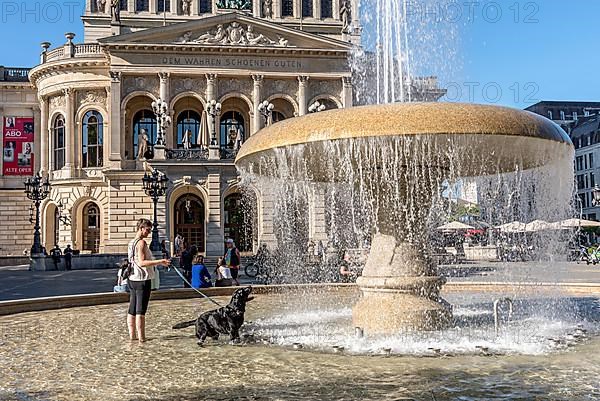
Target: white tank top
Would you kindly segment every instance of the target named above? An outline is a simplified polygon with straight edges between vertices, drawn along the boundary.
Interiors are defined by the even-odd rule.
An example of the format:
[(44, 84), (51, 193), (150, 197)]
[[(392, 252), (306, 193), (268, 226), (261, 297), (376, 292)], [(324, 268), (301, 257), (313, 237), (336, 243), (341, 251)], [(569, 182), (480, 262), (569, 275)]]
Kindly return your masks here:
[[(139, 255), (137, 255), (134, 245), (135, 243), (137, 246), (138, 239), (134, 239), (129, 243), (128, 248), (128, 259), (132, 264), (134, 268), (133, 273), (129, 277), (129, 281), (141, 281), (152, 280), (155, 275), (155, 270), (154, 266), (150, 267), (141, 267), (139, 264)], [(153, 256), (147, 245), (144, 246), (145, 258), (147, 260), (153, 260)], [(144, 241), (142, 238), (138, 241)]]

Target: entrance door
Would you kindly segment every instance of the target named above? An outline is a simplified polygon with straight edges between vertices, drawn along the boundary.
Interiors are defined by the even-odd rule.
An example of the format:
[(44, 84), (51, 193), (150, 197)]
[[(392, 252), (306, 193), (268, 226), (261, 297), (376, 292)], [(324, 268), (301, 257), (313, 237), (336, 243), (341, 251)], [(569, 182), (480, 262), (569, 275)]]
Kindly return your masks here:
[(236, 193), (226, 197), (224, 203), (224, 230), (225, 238), (232, 238), (240, 252), (252, 252), (256, 236), (254, 231), (257, 226), (256, 219), (256, 198), (249, 192), (244, 194)]
[(89, 203), (84, 207), (83, 220), (83, 245), (82, 249), (85, 251), (89, 251), (92, 253), (99, 253), (100, 233), (100, 211), (97, 205), (93, 203)]
[(175, 235), (180, 234), (184, 237), (185, 241), (192, 245), (196, 246), (199, 252), (205, 252), (205, 207), (203, 201), (195, 195), (187, 194), (178, 199), (175, 204)]

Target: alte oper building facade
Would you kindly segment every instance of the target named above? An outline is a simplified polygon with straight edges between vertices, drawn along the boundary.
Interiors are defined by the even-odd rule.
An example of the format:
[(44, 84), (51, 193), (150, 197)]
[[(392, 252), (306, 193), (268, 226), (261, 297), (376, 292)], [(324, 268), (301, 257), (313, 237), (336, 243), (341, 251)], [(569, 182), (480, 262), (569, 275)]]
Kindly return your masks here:
[[(0, 82), (3, 95), (0, 110), (4, 136), (4, 151), (0, 196), (0, 217), (4, 223), (0, 229), (0, 255), (22, 255), (33, 243), (30, 204), (23, 192), (23, 175), (11, 175), (6, 167), (13, 161), (49, 176), (53, 188), (40, 207), (42, 243), (48, 249), (57, 244), (62, 248), (69, 244), (85, 253), (124, 253), (139, 218), (153, 216), (153, 200), (143, 192), (142, 179), (145, 172), (155, 167), (169, 176), (168, 193), (157, 202), (160, 237), (172, 242), (178, 232), (208, 256), (222, 255), (224, 237), (233, 237), (243, 251), (255, 250), (259, 243), (274, 241), (270, 198), (256, 191), (243, 199), (233, 161), (240, 144), (266, 124), (258, 106), (265, 101), (272, 103), (272, 122), (307, 114), (310, 105), (318, 101), (329, 109), (353, 106), (353, 88), (347, 59), (353, 43), (358, 45), (360, 28), (350, 11), (358, 9), (355, 3), (337, 0), (255, 0), (251, 2), (196, 0), (123, 0), (119, 1), (87, 0), (84, 22), (85, 39), (78, 45), (73, 34), (66, 34), (65, 44), (43, 43), (40, 64), (31, 69), (4, 68)], [(20, 150), (6, 140), (8, 125), (18, 121), (33, 130), (33, 141)], [(311, 238), (324, 238), (323, 210), (318, 201), (310, 208)], [(173, 122), (164, 129), (164, 147), (153, 103), (159, 100), (165, 104), (163, 111)], [(212, 101), (221, 103), (220, 114), (207, 112)], [(24, 156), (26, 146), (33, 156)]]

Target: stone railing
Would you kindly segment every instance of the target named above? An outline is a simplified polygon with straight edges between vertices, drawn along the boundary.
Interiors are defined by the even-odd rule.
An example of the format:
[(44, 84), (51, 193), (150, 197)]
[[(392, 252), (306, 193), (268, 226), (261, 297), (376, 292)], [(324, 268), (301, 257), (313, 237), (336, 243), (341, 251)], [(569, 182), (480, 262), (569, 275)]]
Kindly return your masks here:
[(47, 62), (59, 60), (67, 58), (92, 57), (103, 55), (102, 49), (100, 45), (91, 43), (87, 44), (76, 44), (66, 45), (52, 50), (42, 54), (44, 57), (43, 58), (44, 62)]
[(166, 158), (170, 160), (192, 160), (190, 161), (199, 160), (208, 160), (209, 156), (208, 149), (170, 149), (166, 151)]
[(0, 66), (0, 81), (13, 82), (28, 82), (28, 75), (30, 68), (6, 67)]
[(221, 148), (220, 153), (220, 158), (223, 160), (232, 160), (236, 158), (238, 151), (238, 150), (226, 148)]

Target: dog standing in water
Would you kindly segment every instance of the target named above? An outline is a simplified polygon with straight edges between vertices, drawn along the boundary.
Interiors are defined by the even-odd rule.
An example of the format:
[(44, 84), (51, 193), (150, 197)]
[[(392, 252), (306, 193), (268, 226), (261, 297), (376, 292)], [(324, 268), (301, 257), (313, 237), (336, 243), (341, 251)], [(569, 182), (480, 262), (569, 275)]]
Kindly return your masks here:
[(232, 341), (239, 341), (239, 328), (243, 325), (246, 303), (255, 297), (248, 297), (252, 291), (252, 287), (244, 287), (236, 290), (233, 294), (230, 303), (223, 307), (201, 314), (197, 319), (185, 322), (178, 323), (171, 328), (175, 329), (179, 329), (196, 325), (196, 336), (198, 339), (198, 345), (202, 346), (207, 336), (217, 341), (220, 334), (229, 334)]

